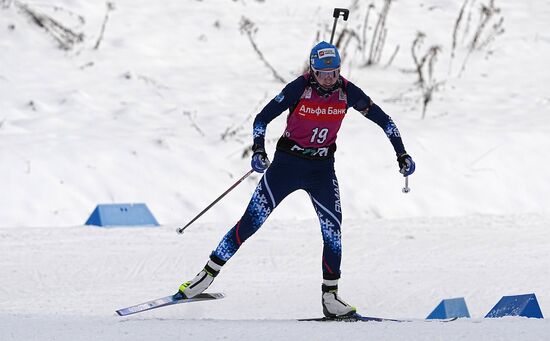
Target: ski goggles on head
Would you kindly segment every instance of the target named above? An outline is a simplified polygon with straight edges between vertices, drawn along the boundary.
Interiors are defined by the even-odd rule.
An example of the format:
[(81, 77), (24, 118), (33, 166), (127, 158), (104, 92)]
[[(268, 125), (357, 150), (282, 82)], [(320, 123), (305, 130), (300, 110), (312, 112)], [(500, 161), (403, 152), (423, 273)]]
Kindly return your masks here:
[(317, 78), (320, 81), (328, 79), (335, 79), (339, 77), (340, 69), (341, 68), (329, 69), (318, 69), (312, 68), (312, 70)]

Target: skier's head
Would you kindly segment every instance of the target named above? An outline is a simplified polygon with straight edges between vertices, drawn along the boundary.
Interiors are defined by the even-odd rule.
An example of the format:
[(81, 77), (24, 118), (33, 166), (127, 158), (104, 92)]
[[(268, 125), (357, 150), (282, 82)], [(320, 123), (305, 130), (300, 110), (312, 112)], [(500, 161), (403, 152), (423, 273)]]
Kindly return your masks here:
[(310, 55), (310, 70), (318, 84), (325, 89), (331, 89), (336, 83), (338, 81), (341, 61), (338, 50), (335, 46), (324, 41), (322, 41), (312, 48)]

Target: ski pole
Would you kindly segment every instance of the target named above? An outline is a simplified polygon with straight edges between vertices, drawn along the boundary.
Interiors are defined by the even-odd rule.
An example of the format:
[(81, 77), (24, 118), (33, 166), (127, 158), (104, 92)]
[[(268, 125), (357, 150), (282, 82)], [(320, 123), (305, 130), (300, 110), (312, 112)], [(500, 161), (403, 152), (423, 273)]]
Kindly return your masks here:
[(334, 8), (334, 10), (333, 14), (334, 20), (330, 41), (330, 44), (332, 44), (338, 19), (340, 16), (341, 13), (343, 16), (343, 20), (346, 21), (347, 21), (349, 15), (349, 11), (348, 9), (340, 8)]
[(406, 176), (405, 179), (405, 185), (402, 189), (402, 192), (405, 193), (409, 193), (410, 191), (410, 189), (408, 185), (408, 176)]
[(255, 171), (251, 169), (242, 177), (230, 187), (216, 199), (202, 211), (183, 227), (175, 229), (178, 234), (183, 234), (184, 230), (194, 222), (207, 211), (213, 206), (227, 194), (237, 186), (250, 175)]
[[(409, 193), (410, 191), (410, 189), (408, 185), (408, 176), (409, 175), (405, 176), (405, 185), (402, 189), (402, 192), (405, 193)], [(400, 173), (404, 175), (406, 171), (407, 166), (405, 165), (401, 170), (400, 168)]]

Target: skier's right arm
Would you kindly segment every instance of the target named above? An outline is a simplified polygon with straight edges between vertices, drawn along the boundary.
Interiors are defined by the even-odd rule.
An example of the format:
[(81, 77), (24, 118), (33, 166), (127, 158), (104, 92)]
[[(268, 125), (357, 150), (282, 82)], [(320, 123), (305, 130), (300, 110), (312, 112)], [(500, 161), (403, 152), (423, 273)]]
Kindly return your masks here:
[(284, 87), (282, 91), (265, 106), (256, 117), (253, 124), (253, 150), (254, 152), (260, 148), (265, 152), (264, 145), (265, 141), (266, 127), (271, 121), (298, 101), (304, 90), (308, 80), (303, 76), (302, 75)]

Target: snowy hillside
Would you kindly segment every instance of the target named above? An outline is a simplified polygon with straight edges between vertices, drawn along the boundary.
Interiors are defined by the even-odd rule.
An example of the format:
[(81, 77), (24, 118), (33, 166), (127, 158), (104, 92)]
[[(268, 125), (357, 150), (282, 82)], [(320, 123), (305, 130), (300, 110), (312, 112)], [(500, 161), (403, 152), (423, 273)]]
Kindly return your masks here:
[[(174, 339), (190, 335), (198, 339), (236, 338), (241, 330), (251, 330), (243, 339), (279, 339), (274, 334), (285, 330), (290, 339), (312, 338), (434, 339), (541, 340), (550, 333), (550, 325), (544, 320), (506, 319), (495, 321), (481, 319), (501, 296), (535, 292), (546, 316), (550, 308), (549, 207), (544, 196), (550, 192), (545, 151), (550, 145), (550, 73), (547, 67), (550, 50), (550, 3), (543, 0), (393, 1), (386, 16), (384, 45), (375, 64), (365, 67), (379, 14), (386, 1), (356, 1), (213, 1), (207, 0), (90, 2), (78, 0), (31, 2), (0, 0), (0, 263), (2, 286), (0, 293), (0, 340), (96, 339), (98, 330), (103, 339)], [(321, 244), (315, 213), (305, 193), (294, 193), (277, 208), (260, 232), (230, 262), (212, 289), (229, 295), (224, 301), (170, 308), (122, 320), (111, 315), (115, 309), (169, 293), (200, 269), (213, 246), (241, 215), (259, 177), (253, 175), (179, 237), (173, 230), (193, 217), (247, 171), (253, 117), (284, 85), (278, 77), (290, 82), (304, 70), (310, 48), (320, 39), (329, 40), (334, 6), (350, 8), (350, 20), (338, 22), (337, 38), (342, 37), (343, 75), (365, 90), (398, 124), (407, 150), (417, 162), (417, 171), (410, 179), (411, 193), (404, 195), (393, 151), (382, 130), (351, 109), (339, 134), (336, 167), (342, 196), (344, 249), (342, 295), (367, 315), (424, 318), (442, 298), (464, 296), (474, 319), (444, 325), (419, 322), (403, 325), (303, 326), (292, 319), (320, 315), (320, 272), (318, 267)], [(82, 226), (97, 203), (146, 202), (162, 226), (155, 229), (96, 229)], [(432, 46), (436, 52), (432, 78), (424, 65), (425, 87), (420, 88), (411, 49), (421, 58)], [(285, 113), (268, 126), (267, 146), (270, 156), (285, 124)], [(423, 118), (423, 96), (431, 86), (435, 87)], [(412, 46), (420, 31), (424, 34), (421, 44)], [(368, 29), (362, 31), (368, 13)], [(477, 43), (470, 49), (480, 27)]]
[[(2, 46), (0, 78), (2, 114), (0, 131), (2, 152), (1, 185), (7, 195), (3, 195), (0, 226), (75, 226), (83, 223), (97, 202), (147, 202), (162, 224), (181, 223), (213, 199), (248, 169), (248, 159), (240, 157), (250, 143), (251, 119), (283, 86), (258, 57), (245, 33), (239, 30), (243, 17), (253, 22), (258, 30), (253, 37), (267, 60), (288, 81), (299, 75), (319, 31), (329, 40), (333, 2), (317, 2), (294, 6), (254, 1), (228, 1), (222, 6), (205, 1), (159, 3), (117, 2), (109, 14), (100, 47), (95, 51), (106, 9), (105, 4), (76, 1), (30, 4), (33, 9), (49, 15), (85, 37), (68, 52), (56, 48), (57, 42), (23, 14), (16, 1), (2, 7)], [(545, 211), (549, 208), (539, 198), (549, 190), (540, 152), (548, 144), (548, 95), (542, 84), (548, 84), (549, 76), (543, 65), (550, 43), (544, 29), (549, 10), (546, 2), (498, 2), (506, 31), (485, 48), (470, 55), (465, 71), (458, 76), (466, 48), (458, 49), (452, 72), (448, 74), (453, 27), (461, 6), (458, 2), (436, 1), (419, 5), (393, 3), (387, 19), (387, 39), (381, 65), (360, 69), (361, 52), (353, 52), (353, 42), (343, 54), (348, 68), (342, 72), (371, 95), (398, 123), (408, 150), (418, 163), (418, 172), (411, 180), (412, 194), (403, 197), (393, 152), (380, 129), (352, 110), (339, 135), (338, 169), (346, 216), (382, 218)], [(426, 119), (421, 120), (421, 95), (415, 84), (414, 64), (409, 50), (418, 30), (427, 34), (421, 51), (439, 43), (443, 49), (436, 63), (436, 79), (445, 81), (429, 106)], [(236, 220), (256, 181), (252, 179), (240, 191), (209, 215), (211, 221)], [(298, 193), (288, 206), (299, 210), (280, 208), (276, 217), (297, 217), (302, 211), (313, 211)], [(355, 9), (344, 27), (358, 31), (365, 18), (366, 6)], [(270, 154), (284, 126), (284, 114), (268, 128)], [(390, 67), (383, 68), (398, 44), (401, 48)], [(472, 13), (481, 4), (474, 3)], [(83, 16), (83, 24), (74, 16)]]

